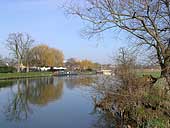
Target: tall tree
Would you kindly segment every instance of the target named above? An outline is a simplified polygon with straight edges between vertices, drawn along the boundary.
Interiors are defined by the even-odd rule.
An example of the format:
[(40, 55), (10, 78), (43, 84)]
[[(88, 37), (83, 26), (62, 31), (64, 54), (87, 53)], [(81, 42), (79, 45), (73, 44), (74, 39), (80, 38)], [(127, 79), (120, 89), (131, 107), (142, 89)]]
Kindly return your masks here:
[(0, 66), (6, 66), (6, 63), (3, 57), (0, 55)]
[(63, 52), (55, 48), (49, 48), (49, 51), (46, 51), (49, 53), (47, 53), (49, 57), (48, 57), (46, 61), (47, 61), (47, 65), (52, 67), (57, 66), (63, 66), (64, 56)]
[(89, 69), (93, 69), (94, 67), (94, 63), (92, 61), (88, 60), (83, 60), (79, 62), (80, 64), (80, 68), (83, 70)]
[(142, 46), (146, 46), (151, 49), (154, 49), (154, 53), (160, 65), (161, 69), (161, 76), (164, 77), (170, 75), (170, 1), (168, 0), (87, 0), (75, 1), (71, 0), (72, 2), (66, 6), (66, 10), (70, 13), (78, 16), (89, 23), (87, 27), (86, 33), (90, 36), (103, 32), (107, 30), (113, 30), (118, 29), (123, 30), (129, 33), (137, 39), (136, 44)]
[(48, 49), (49, 49), (47, 45), (40, 45), (33, 47), (31, 50), (31, 58), (32, 56), (31, 62), (30, 62), (32, 66), (48, 66), (46, 64), (46, 60), (48, 56), (47, 53)]
[(75, 58), (69, 58), (65, 64), (66, 67), (70, 70), (76, 70), (74, 69), (79, 68), (79, 60), (78, 60)]
[(47, 45), (39, 45), (31, 49), (31, 60), (30, 58), (31, 62), (30, 61), (31, 65), (36, 66), (48, 66), (52, 67), (57, 66), (63, 66), (64, 56), (63, 52), (57, 49), (48, 47)]
[[(6, 44), (12, 55), (16, 58), (17, 62), (17, 72), (20, 72), (20, 67), (22, 63), (23, 65), (23, 61), (24, 62), (28, 64), (27, 61), (28, 61), (27, 59), (29, 58), (27, 58), (29, 51), (31, 47), (34, 42), (34, 41), (30, 35), (26, 33), (11, 33), (11, 35), (10, 33), (6, 42)], [(26, 66), (28, 67), (28, 65)]]

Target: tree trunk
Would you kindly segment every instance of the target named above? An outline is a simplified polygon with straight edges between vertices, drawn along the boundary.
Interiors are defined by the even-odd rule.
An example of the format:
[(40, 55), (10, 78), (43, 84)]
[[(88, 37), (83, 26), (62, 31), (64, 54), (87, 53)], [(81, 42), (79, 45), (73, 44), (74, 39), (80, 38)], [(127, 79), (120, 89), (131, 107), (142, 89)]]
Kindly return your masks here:
[(20, 72), (20, 60), (18, 58), (17, 70), (17, 72)]
[(163, 65), (161, 65), (161, 77), (167, 78), (166, 79), (166, 80), (169, 86), (169, 90), (170, 88), (170, 62), (165, 62), (165, 64)]
[(27, 63), (26, 72), (29, 72), (29, 65)]
[(161, 76), (166, 78), (167, 82), (168, 82), (169, 88), (170, 90), (170, 40), (169, 38), (168, 46), (165, 48), (163, 56), (164, 58), (164, 63), (161, 67), (162, 71), (161, 69)]
[(161, 64), (161, 77), (167, 77), (170, 72), (168, 70), (168, 65), (167, 67), (164, 63), (162, 66)]
[(159, 48), (156, 48), (157, 52), (157, 56), (161, 69), (161, 77), (169, 77), (170, 75), (170, 45), (168, 45), (168, 47), (164, 49), (164, 53), (161, 52)]

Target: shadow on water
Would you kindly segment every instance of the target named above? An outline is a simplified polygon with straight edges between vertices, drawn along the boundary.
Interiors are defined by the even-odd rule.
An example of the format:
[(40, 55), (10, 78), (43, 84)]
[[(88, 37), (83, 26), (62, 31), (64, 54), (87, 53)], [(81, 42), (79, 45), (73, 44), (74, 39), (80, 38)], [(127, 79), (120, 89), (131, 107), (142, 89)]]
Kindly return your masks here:
[(16, 82), (13, 80), (1, 80), (0, 83), (0, 90), (3, 88), (11, 86), (15, 84)]
[(118, 128), (113, 124), (115, 123), (113, 119), (113, 115), (112, 114), (108, 112), (104, 112), (98, 109), (99, 110), (95, 109), (94, 110), (91, 114), (90, 112), (91, 115), (95, 115), (98, 117), (96, 118), (97, 120), (92, 123), (90, 127), (91, 128)]

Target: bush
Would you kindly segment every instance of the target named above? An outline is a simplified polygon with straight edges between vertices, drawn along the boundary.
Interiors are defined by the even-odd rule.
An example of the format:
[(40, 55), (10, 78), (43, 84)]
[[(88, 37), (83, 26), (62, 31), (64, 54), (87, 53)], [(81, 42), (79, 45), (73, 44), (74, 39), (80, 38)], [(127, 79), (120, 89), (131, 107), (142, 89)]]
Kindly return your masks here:
[(0, 67), (0, 73), (13, 73), (17, 71), (16, 68), (12, 67), (11, 67), (3, 66), (5, 67)]
[(156, 119), (153, 119), (149, 121), (148, 122), (147, 127), (150, 128), (166, 128), (166, 126), (167, 128), (166, 123), (163, 119), (159, 118), (154, 118)]

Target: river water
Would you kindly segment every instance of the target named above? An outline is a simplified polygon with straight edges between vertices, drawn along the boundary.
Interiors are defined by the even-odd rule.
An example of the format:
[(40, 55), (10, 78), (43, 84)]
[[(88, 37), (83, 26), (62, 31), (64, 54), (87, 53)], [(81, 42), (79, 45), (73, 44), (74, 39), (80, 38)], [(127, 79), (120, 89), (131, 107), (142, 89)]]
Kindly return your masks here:
[(102, 121), (99, 113), (97, 114), (94, 110), (94, 106), (92, 101), (91, 96), (92, 85), (94, 81), (94, 77), (87, 77), (83, 76), (77, 77), (55, 77), (28, 79), (15, 80), (5, 81), (0, 81), (0, 128), (88, 128), (99, 127), (98, 124)]

